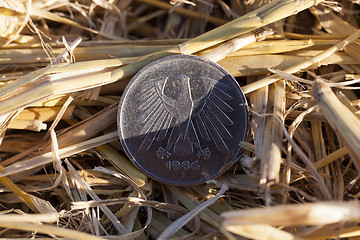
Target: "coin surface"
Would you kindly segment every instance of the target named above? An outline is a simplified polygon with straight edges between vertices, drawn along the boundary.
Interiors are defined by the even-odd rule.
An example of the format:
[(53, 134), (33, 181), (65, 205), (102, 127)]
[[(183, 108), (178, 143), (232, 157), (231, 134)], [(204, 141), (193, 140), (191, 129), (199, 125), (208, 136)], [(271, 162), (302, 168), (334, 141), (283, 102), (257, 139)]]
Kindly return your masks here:
[(238, 143), (244, 140), (247, 134), (248, 123), (249, 119), (246, 99), (240, 87), (233, 77), (217, 64), (208, 60), (198, 57), (189, 55), (176, 55), (157, 60), (143, 68), (133, 77), (123, 93), (118, 110), (118, 128), (120, 140), (127, 155), (138, 168), (151, 177), (164, 183), (176, 185), (192, 185), (202, 183), (217, 176), (230, 167), (239, 157), (241, 150)]

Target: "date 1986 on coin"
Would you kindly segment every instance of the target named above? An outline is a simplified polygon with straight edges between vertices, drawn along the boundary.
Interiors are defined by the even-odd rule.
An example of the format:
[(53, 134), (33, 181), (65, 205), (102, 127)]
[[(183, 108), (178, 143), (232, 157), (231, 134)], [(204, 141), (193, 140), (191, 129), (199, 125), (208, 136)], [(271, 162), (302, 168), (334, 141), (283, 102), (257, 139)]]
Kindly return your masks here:
[(151, 177), (164, 183), (182, 186), (200, 184), (221, 174), (233, 163), (237, 161), (241, 153), (241, 148), (238, 143), (246, 138), (249, 119), (246, 98), (236, 80), (220, 66), (208, 60), (196, 56), (184, 55), (176, 55), (160, 59), (148, 65), (137, 73), (128, 84), (119, 103), (118, 118), (118, 126), (120, 140), (126, 153), (134, 164)]
[(198, 171), (200, 168), (199, 162), (197, 161), (189, 162), (191, 161), (167, 161), (165, 164), (167, 170), (172, 171)]

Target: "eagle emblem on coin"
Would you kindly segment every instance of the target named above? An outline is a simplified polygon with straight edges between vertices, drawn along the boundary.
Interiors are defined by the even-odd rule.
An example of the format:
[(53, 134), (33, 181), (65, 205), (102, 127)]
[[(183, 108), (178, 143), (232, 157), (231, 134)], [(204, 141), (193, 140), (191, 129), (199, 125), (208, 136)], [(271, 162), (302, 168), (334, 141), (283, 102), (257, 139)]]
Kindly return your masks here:
[(235, 79), (217, 64), (199, 57), (187, 55), (178, 55), (160, 59), (146, 66), (134, 76), (123, 93), (119, 106), (118, 115), (118, 126), (119, 136), (125, 152), (133, 163), (141, 170), (154, 179), (170, 184), (183, 185), (199, 184), (220, 174), (239, 158), (241, 151), (239, 143), (244, 140), (247, 134), (248, 120), (248, 110), (245, 97)]
[(201, 96), (195, 99), (192, 97), (190, 76), (184, 75), (180, 75), (175, 78), (173, 89), (175, 93), (175, 98), (168, 97), (164, 92), (168, 77), (163, 77), (143, 83), (143, 90), (138, 94), (141, 101), (137, 108), (142, 111), (136, 122), (142, 125), (137, 136), (144, 136), (138, 151), (147, 151), (154, 141), (163, 141), (167, 135), (166, 145), (160, 146), (157, 150), (157, 156), (161, 158), (168, 158), (171, 154), (171, 149), (174, 154), (191, 154), (196, 150), (196, 156), (207, 159), (211, 156), (211, 152), (208, 147), (202, 148), (199, 138), (199, 134), (206, 141), (213, 141), (218, 150), (225, 153), (229, 151), (223, 138), (231, 139), (233, 135), (228, 131), (227, 126), (233, 123), (226, 113), (234, 110), (226, 102), (233, 98), (225, 92), (230, 89), (227, 85), (220, 83), (209, 77), (200, 77), (200, 80), (203, 85), (205, 90)]

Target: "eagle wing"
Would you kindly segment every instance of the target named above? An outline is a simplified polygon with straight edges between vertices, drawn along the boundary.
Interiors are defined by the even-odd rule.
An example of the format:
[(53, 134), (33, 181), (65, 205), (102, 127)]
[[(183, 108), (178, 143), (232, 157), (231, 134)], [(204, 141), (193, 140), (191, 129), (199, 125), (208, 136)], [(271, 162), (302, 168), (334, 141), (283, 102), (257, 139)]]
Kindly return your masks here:
[(170, 128), (172, 128), (175, 122), (174, 112), (175, 110), (174, 103), (175, 105), (175, 100), (168, 97), (163, 94), (163, 90), (167, 80), (167, 77), (163, 77), (142, 83), (142, 90), (136, 94), (136, 98), (140, 99), (140, 103), (136, 107), (140, 112), (140, 114), (135, 121), (140, 125), (137, 135), (143, 139), (138, 150), (142, 152), (148, 150), (151, 146), (154, 141), (159, 141), (163, 140), (166, 136)]
[(233, 137), (228, 128), (233, 122), (228, 115), (228, 113), (233, 111), (233, 109), (227, 102), (234, 98), (226, 92), (232, 89), (227, 85), (207, 77), (200, 78), (203, 82), (206, 90), (202, 96), (194, 100), (194, 108), (192, 116), (193, 126), (197, 131), (193, 128), (192, 135), (193, 141), (199, 141), (198, 138), (197, 133), (206, 141), (212, 140), (215, 144), (219, 151), (226, 153), (229, 151), (225, 139), (230, 139)]
[[(188, 136), (193, 145), (201, 147), (198, 135), (206, 141), (213, 141), (220, 152), (227, 153), (229, 150), (224, 139), (230, 139), (233, 137), (227, 127), (234, 123), (227, 114), (234, 110), (227, 102), (234, 98), (226, 91), (232, 90), (229, 86), (223, 83), (219, 82), (207, 77), (200, 77), (204, 84), (205, 90), (202, 96), (193, 100), (194, 104), (189, 127)], [(141, 125), (136, 135), (143, 139), (138, 150), (142, 152), (148, 150), (154, 141), (163, 141), (170, 130), (169, 144), (177, 141), (176, 136), (179, 135), (173, 132), (177, 130), (176, 123), (175, 100), (166, 96), (163, 92), (164, 87), (168, 77), (163, 77), (142, 83), (142, 90), (135, 95), (141, 102), (135, 107), (140, 110), (140, 114), (136, 120), (136, 123)]]

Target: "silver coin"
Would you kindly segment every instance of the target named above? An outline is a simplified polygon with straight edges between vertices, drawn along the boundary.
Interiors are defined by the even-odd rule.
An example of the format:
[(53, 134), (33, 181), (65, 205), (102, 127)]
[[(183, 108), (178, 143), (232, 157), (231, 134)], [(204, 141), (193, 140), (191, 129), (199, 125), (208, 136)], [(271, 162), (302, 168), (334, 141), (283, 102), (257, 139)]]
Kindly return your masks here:
[(238, 159), (241, 152), (239, 142), (244, 140), (247, 134), (249, 117), (246, 99), (236, 80), (219, 65), (208, 60), (196, 56), (186, 55), (177, 55), (160, 59), (146, 66), (133, 77), (123, 93), (118, 110), (118, 129), (120, 140), (126, 153), (132, 162), (147, 175), (164, 183), (176, 185), (192, 185), (202, 183), (217, 176), (226, 170)]

